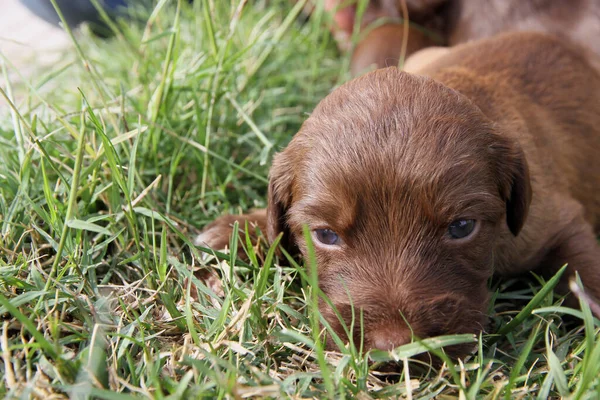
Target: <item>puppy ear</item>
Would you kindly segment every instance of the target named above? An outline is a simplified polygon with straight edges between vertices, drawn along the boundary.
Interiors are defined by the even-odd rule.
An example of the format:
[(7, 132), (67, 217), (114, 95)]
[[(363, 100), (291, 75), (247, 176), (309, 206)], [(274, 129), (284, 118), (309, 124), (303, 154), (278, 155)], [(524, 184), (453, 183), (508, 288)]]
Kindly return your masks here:
[(527, 217), (532, 196), (532, 192), (528, 165), (525, 156), (521, 147), (515, 140), (510, 140), (503, 136), (500, 141), (500, 149), (497, 167), (500, 171), (499, 175), (501, 176), (500, 188), (501, 194), (506, 203), (506, 219), (508, 227), (513, 235), (517, 236), (521, 230)]
[(285, 151), (275, 155), (269, 175), (267, 215), (267, 238), (271, 243), (276, 239), (279, 234), (283, 232), (283, 236), (281, 244), (288, 249), (288, 245), (291, 241), (289, 229), (286, 219), (287, 210), (291, 204), (292, 190), (292, 184), (294, 177), (294, 169), (291, 161)]
[(513, 173), (513, 178), (512, 187), (510, 192), (510, 196), (507, 201), (507, 224), (513, 235), (517, 236), (524, 224), (527, 217), (529, 208), (531, 201), (532, 193), (528, 165), (521, 150), (520, 161)]

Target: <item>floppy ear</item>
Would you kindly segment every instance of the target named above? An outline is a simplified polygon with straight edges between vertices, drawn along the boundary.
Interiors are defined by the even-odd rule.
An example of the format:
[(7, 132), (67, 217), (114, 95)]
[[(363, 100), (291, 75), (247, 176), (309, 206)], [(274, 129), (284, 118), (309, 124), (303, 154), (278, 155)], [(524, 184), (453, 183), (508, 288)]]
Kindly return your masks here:
[(508, 227), (513, 235), (517, 236), (523, 227), (527, 217), (532, 196), (532, 192), (528, 165), (525, 156), (521, 147), (516, 141), (504, 137), (500, 137), (496, 147), (497, 153), (497, 167), (501, 178), (500, 185), (500, 193), (506, 204), (506, 220)]
[(524, 224), (527, 217), (532, 196), (532, 192), (529, 173), (527, 162), (521, 149), (519, 149), (519, 156), (515, 163), (515, 169), (513, 170), (512, 185), (509, 197), (506, 202), (507, 208), (507, 224), (513, 235), (517, 236)]
[(286, 249), (290, 249), (291, 240), (289, 228), (287, 224), (286, 217), (287, 210), (291, 204), (293, 175), (294, 170), (291, 162), (285, 152), (275, 155), (269, 175), (267, 215), (267, 238), (271, 244), (279, 234), (283, 232), (281, 243)]

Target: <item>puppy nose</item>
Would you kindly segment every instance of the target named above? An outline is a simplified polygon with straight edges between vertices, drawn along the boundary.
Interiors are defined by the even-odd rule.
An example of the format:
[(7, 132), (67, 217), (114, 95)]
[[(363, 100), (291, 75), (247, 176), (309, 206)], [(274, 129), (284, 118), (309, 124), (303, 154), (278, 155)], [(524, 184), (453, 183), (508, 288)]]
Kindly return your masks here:
[(387, 351), (392, 350), (397, 347), (411, 342), (411, 333), (408, 328), (400, 327), (387, 327), (382, 329), (378, 329), (372, 332), (369, 336), (369, 344), (371, 348)]

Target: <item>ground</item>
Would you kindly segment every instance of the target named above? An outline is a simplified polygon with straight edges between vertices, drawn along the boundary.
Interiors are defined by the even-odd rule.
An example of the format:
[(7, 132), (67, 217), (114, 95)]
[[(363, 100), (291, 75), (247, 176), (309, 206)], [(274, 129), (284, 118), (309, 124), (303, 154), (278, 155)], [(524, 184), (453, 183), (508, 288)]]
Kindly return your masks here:
[[(34, 62), (25, 62), (1, 40), (6, 72), (0, 79), (0, 342), (0, 393), (7, 398), (243, 398), (247, 397), (336, 398), (598, 398), (600, 394), (600, 324), (585, 302), (582, 310), (568, 309), (552, 291), (555, 280), (540, 282), (534, 276), (491, 283), (490, 329), (479, 337), (449, 336), (411, 344), (393, 351), (367, 353), (341, 343), (338, 352), (325, 352), (317, 307), (318, 285), (304, 272), (314, 266), (252, 246), (226, 254), (194, 246), (192, 237), (217, 216), (265, 206), (268, 166), (274, 153), (285, 145), (319, 100), (348, 77), (348, 57), (339, 54), (328, 30), (329, 18), (318, 8), (309, 20), (302, 16), (303, 0), (210, 1), (163, 1), (152, 10), (135, 9), (131, 20), (111, 22), (112, 39), (97, 39), (86, 30), (56, 34), (68, 40), (57, 62), (44, 63), (36, 48)], [(410, 358), (430, 348), (443, 359), (442, 344), (473, 340), (475, 351), (469, 358), (436, 366), (421, 365)], [(221, 277), (223, 296), (214, 293), (200, 278), (204, 271), (212, 271)], [(3, 4), (2, 19), (16, 6), (13, 0)], [(35, 34), (33, 44), (41, 44), (47, 34)], [(390, 370), (379, 368), (388, 360), (395, 360)], [(34, 25), (16, 24), (13, 32)], [(0, 36), (6, 37), (5, 24), (0, 22)]]

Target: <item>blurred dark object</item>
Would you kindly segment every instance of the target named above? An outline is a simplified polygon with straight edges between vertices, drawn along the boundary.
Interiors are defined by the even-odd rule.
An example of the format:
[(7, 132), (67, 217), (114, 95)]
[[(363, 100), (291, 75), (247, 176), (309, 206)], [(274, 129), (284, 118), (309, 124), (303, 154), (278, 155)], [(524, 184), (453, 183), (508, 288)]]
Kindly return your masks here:
[[(60, 9), (68, 25), (73, 28), (84, 22), (88, 22), (93, 32), (102, 36), (106, 36), (110, 34), (108, 27), (104, 24), (98, 11), (90, 0), (55, 0), (57, 5)], [(41, 18), (50, 23), (58, 25), (60, 21), (59, 17), (50, 0), (20, 0), (24, 5), (36, 15)], [(98, 2), (104, 9), (111, 18), (121, 15), (127, 15), (126, 9), (128, 4), (128, 0), (99, 0)]]

